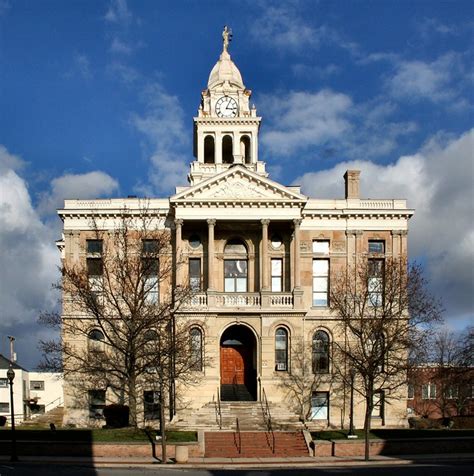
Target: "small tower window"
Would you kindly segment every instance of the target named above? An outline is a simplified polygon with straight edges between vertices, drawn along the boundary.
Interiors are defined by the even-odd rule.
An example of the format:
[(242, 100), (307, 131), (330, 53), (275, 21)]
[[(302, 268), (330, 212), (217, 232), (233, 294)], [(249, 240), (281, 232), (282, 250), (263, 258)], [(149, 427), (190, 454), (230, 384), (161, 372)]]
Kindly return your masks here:
[(249, 136), (245, 135), (241, 137), (240, 143), (241, 153), (243, 160), (245, 164), (250, 164), (251, 162), (251, 148), (250, 146), (251, 144)]
[(234, 162), (233, 155), (233, 144), (232, 137), (228, 135), (223, 136), (222, 145), (222, 160), (224, 164), (231, 164)]
[(215, 162), (215, 146), (214, 137), (210, 135), (207, 135), (204, 140), (204, 163), (207, 163), (211, 164)]

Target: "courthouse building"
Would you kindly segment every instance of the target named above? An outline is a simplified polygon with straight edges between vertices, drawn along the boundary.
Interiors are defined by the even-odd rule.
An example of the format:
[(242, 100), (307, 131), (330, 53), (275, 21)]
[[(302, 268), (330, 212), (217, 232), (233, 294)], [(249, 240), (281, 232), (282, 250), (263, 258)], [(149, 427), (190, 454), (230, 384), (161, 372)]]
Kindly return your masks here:
[[(305, 196), (297, 185), (283, 185), (270, 178), (264, 162), (259, 159), (259, 133), (262, 119), (251, 101), (251, 92), (245, 85), (241, 74), (228, 52), (228, 39), (225, 33), (223, 51), (209, 75), (207, 86), (202, 92), (197, 115), (194, 119), (194, 160), (190, 165), (188, 177), (189, 185), (177, 187), (175, 195), (165, 198), (150, 198), (147, 203), (149, 212), (160, 218), (163, 227), (170, 231), (174, 253), (184, 256), (185, 265), (178, 270), (174, 285), (189, 284), (194, 291), (192, 303), (180, 309), (177, 319), (188, 323), (193, 344), (204, 356), (199, 385), (187, 387), (181, 398), (184, 409), (177, 405), (174, 421), (189, 425), (215, 401), (246, 401), (258, 407), (265, 396), (272, 406), (272, 417), (277, 423), (280, 413), (299, 412), (290, 391), (288, 378), (302, 359), (308, 359), (311, 379), (318, 373), (318, 386), (311, 389), (309, 420), (321, 427), (348, 425), (349, 389), (333, 394), (331, 342), (338, 338), (337, 321), (328, 308), (330, 276), (359, 260), (374, 257), (380, 260), (407, 255), (407, 223), (413, 213), (402, 199), (365, 199), (360, 196), (359, 171), (349, 169), (341, 180), (341, 198), (323, 199)], [(64, 225), (64, 237), (59, 243), (63, 260), (86, 260), (86, 240), (93, 236), (90, 221), (91, 214), (98, 212), (112, 226), (121, 209), (139, 210), (139, 198), (67, 200), (59, 213)], [(404, 425), (406, 420), (406, 395), (403, 387), (398, 396), (385, 405), (377, 400), (373, 424)], [(88, 421), (91, 408), (78, 408), (72, 403), (74, 390), (65, 379), (65, 423)], [(99, 410), (109, 396), (94, 389), (88, 389), (96, 392), (90, 405)], [(356, 398), (356, 424), (362, 426), (364, 404)]]

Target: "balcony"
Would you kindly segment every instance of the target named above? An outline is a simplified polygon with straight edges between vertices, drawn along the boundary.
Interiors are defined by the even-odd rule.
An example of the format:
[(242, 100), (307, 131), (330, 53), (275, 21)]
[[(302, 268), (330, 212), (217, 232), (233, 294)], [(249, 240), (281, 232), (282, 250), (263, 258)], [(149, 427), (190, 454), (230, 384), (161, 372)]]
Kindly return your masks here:
[(209, 292), (195, 293), (184, 307), (185, 310), (213, 310), (217, 311), (254, 310), (270, 309), (274, 310), (283, 309), (300, 309), (302, 293), (295, 291), (291, 293), (278, 293), (267, 291), (252, 293), (235, 293), (213, 292)]

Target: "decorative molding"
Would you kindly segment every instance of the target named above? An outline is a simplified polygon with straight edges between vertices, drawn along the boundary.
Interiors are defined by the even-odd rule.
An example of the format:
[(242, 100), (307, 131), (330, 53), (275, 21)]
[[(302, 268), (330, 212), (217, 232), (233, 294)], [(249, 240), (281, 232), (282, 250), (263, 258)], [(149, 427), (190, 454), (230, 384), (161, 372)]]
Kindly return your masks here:
[(207, 219), (206, 221), (209, 227), (214, 227), (216, 224), (217, 220), (215, 219)]

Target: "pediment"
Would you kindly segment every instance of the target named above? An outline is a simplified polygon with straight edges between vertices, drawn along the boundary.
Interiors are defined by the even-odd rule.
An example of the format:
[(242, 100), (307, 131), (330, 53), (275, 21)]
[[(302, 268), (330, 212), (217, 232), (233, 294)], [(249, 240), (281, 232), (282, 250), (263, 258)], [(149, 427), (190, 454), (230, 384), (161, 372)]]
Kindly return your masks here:
[(171, 198), (171, 202), (225, 202), (229, 201), (276, 202), (306, 202), (306, 197), (289, 188), (263, 177), (240, 166), (235, 166), (222, 173), (201, 182), (192, 187), (182, 191)]

